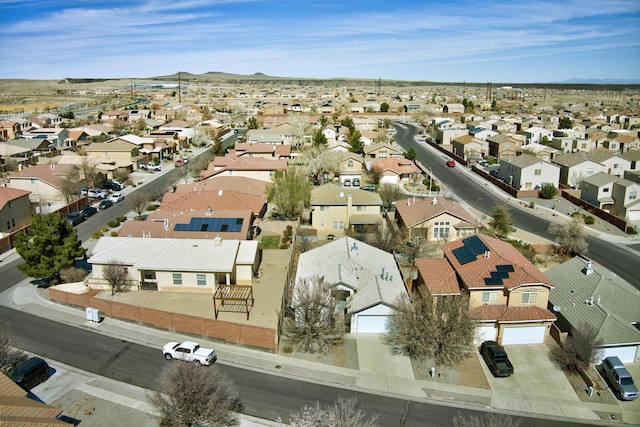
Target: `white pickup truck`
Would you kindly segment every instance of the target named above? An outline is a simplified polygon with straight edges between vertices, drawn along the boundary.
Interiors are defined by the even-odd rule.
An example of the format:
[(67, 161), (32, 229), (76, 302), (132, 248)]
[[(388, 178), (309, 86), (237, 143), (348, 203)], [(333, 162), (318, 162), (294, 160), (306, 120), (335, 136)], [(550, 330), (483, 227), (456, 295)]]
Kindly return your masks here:
[(174, 359), (182, 360), (195, 363), (197, 365), (209, 365), (217, 360), (215, 349), (201, 347), (198, 343), (187, 341), (181, 342), (170, 342), (163, 346), (163, 352), (165, 359), (169, 360)]

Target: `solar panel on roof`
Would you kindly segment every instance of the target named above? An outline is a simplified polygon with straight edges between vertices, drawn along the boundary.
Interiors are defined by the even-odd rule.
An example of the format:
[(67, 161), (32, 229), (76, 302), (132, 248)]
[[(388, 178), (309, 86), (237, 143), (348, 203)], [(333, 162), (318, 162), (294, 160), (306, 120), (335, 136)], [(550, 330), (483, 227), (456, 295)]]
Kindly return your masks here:
[(472, 261), (476, 260), (476, 255), (471, 252), (466, 246), (461, 246), (463, 247), (457, 248), (452, 251), (455, 257), (457, 258), (461, 265), (463, 265)]
[(202, 232), (206, 231), (213, 232), (239, 232), (242, 230), (243, 218), (191, 218), (189, 224), (176, 224), (174, 228), (175, 231), (198, 231)]
[(502, 285), (503, 283), (501, 278), (496, 278), (492, 277), (490, 278), (486, 278), (484, 279), (485, 285)]
[(477, 236), (470, 236), (463, 240), (464, 245), (475, 255), (482, 254), (489, 250), (483, 241)]
[(513, 265), (509, 264), (505, 265), (497, 265), (496, 268), (497, 271), (512, 272), (514, 272), (515, 271)]
[(509, 273), (505, 271), (494, 271), (490, 273), (490, 274), (492, 278), (500, 278), (502, 279), (507, 278), (509, 277)]

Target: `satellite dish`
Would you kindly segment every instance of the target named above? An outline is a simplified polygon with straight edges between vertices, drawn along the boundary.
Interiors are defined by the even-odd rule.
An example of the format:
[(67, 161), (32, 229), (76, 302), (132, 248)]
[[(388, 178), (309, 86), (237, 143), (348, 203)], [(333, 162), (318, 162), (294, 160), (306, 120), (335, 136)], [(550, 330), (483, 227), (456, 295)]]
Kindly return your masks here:
[(553, 307), (553, 311), (556, 312), (560, 312), (561, 310), (561, 306), (557, 305), (554, 305)]

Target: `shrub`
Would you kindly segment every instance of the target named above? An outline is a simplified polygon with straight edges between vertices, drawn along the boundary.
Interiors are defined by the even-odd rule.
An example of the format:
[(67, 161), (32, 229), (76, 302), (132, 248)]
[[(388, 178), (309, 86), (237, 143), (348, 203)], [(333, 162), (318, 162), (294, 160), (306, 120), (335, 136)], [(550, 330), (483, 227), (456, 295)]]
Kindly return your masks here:
[(535, 204), (534, 202), (530, 202), (528, 205), (529, 208), (535, 208)]
[(82, 268), (74, 267), (67, 267), (69, 268), (64, 268), (60, 270), (60, 277), (64, 283), (70, 283), (79, 282), (83, 280), (87, 276), (88, 272)]
[(292, 353), (293, 349), (291, 345), (285, 345), (283, 348), (283, 353), (287, 354)]
[(109, 222), (108, 225), (111, 228), (115, 228), (119, 226), (119, 222), (115, 220), (113, 220)]
[(98, 239), (103, 236), (103, 232), (101, 230), (97, 230), (92, 233), (92, 238), (94, 239)]
[(159, 207), (158, 205), (154, 204), (149, 204), (146, 208), (147, 211), (154, 211), (158, 209)]
[(287, 244), (283, 244), (279, 245), (278, 249), (286, 249), (290, 246)]
[(115, 219), (120, 223), (121, 223), (125, 221), (126, 221), (126, 217), (124, 216), (119, 216)]
[(111, 231), (110, 236), (113, 237), (118, 237), (118, 233), (115, 231)]
[(596, 224), (595, 223), (595, 218), (592, 216), (586, 216), (584, 219), (584, 223), (588, 225)]
[(637, 230), (632, 226), (627, 226), (626, 231), (627, 235), (628, 234), (634, 235), (637, 234)]
[(551, 199), (556, 196), (557, 192), (557, 190), (553, 184), (549, 183), (546, 183), (542, 185), (542, 186), (539, 193), (540, 198), (545, 199)]

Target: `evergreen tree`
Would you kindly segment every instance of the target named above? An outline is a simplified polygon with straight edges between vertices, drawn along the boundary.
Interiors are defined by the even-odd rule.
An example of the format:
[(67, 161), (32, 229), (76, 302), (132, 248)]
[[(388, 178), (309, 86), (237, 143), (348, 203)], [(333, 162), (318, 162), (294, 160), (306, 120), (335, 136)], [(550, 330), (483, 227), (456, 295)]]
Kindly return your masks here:
[(361, 140), (361, 135), (360, 131), (356, 130), (352, 131), (349, 136), (348, 142), (350, 146), (350, 151), (355, 153), (362, 154), (364, 149), (364, 144)]
[(19, 233), (15, 245), (17, 253), (26, 261), (17, 268), (27, 276), (39, 278), (44, 277), (51, 278), (62, 269), (73, 266), (75, 259), (85, 255), (86, 249), (82, 248), (75, 229), (58, 213), (51, 213), (45, 216), (35, 215), (28, 234)]
[(490, 220), (489, 224), (491, 228), (496, 234), (500, 236), (507, 237), (512, 231), (512, 224), (515, 222), (509, 212), (507, 206), (503, 205), (497, 205), (494, 210), (492, 214), (492, 220)]
[(416, 159), (417, 155), (417, 153), (414, 147), (410, 147), (404, 154), (404, 157), (409, 160), (413, 161)]
[(313, 145), (316, 146), (326, 146), (328, 143), (328, 141), (325, 134), (319, 129), (314, 133), (313, 138)]

